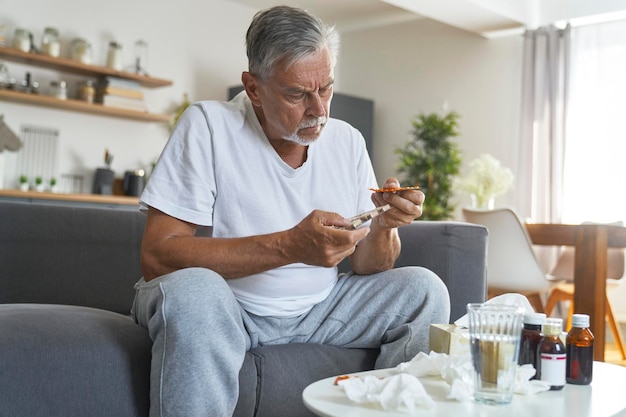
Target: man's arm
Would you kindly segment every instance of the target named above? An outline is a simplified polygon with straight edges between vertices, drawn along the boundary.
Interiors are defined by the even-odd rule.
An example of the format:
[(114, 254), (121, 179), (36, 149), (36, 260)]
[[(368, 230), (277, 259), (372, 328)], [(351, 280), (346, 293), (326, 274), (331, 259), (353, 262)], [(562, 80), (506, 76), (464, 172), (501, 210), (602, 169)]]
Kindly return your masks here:
[[(370, 226), (370, 233), (360, 242), (351, 258), (352, 269), (355, 273), (363, 275), (387, 270), (393, 267), (396, 260), (400, 253), (401, 245), (397, 228), (410, 222), (422, 215), (422, 206), (425, 194), (418, 190), (409, 190), (396, 193), (375, 193), (372, 198), (377, 207), (387, 204), (392, 204), (392, 209), (374, 218)], [(396, 178), (390, 178), (386, 182), (383, 188), (391, 188), (400, 187)]]
[(216, 238), (194, 237), (197, 226), (170, 216), (153, 208), (149, 208), (142, 244), (141, 258), (142, 270), (146, 281), (179, 269), (190, 267), (203, 267), (211, 269), (227, 279), (242, 277), (298, 262), (307, 264), (327, 267), (334, 266), (354, 252), (357, 242), (365, 237), (369, 232), (368, 228), (346, 231), (332, 226), (346, 226), (345, 219), (335, 213), (314, 211), (291, 229), (270, 234), (238, 238)]

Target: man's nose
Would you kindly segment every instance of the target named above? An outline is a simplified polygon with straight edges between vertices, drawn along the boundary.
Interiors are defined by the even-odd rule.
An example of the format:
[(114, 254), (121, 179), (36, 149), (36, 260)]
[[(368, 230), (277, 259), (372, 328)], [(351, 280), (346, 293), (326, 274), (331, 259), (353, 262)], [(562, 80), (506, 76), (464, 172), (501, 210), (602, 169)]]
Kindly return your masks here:
[(322, 117), (326, 115), (326, 110), (323, 99), (320, 97), (319, 92), (315, 92), (310, 94), (309, 93), (307, 106), (308, 108), (308, 112), (312, 115), (316, 117)]

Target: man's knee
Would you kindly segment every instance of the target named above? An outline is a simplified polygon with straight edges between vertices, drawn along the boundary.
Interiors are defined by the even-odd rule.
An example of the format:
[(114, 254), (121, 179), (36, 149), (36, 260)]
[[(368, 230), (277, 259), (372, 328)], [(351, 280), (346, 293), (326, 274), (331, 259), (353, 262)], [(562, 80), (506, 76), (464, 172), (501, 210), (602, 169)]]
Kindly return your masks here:
[(234, 296), (230, 288), (223, 277), (211, 270), (204, 268), (185, 268), (177, 271), (157, 279), (164, 279), (160, 282), (161, 290), (166, 298), (166, 302), (180, 304), (180, 307), (188, 310), (193, 308), (214, 306), (224, 302), (231, 303), (235, 303)]
[(438, 308), (435, 309), (442, 313), (440, 317), (449, 316), (450, 302), (449, 292), (446, 286), (439, 276), (430, 270), (422, 267), (414, 266), (399, 268), (401, 275), (404, 277), (402, 285), (408, 296), (411, 297), (421, 295), (424, 301)]
[(219, 293), (231, 290), (223, 277), (210, 269), (197, 267), (189, 268), (181, 269), (157, 278), (153, 281), (166, 288), (168, 292), (198, 292), (203, 293), (207, 292), (214, 293)]
[(223, 277), (211, 270), (204, 268), (185, 268), (162, 276), (137, 286), (138, 292), (136, 300), (136, 308), (138, 313), (145, 312), (150, 318), (159, 311), (159, 315), (168, 316), (195, 317), (199, 318), (209, 316), (214, 309), (237, 309), (238, 307), (231, 290)]
[(409, 288), (421, 291), (426, 288), (438, 292), (443, 291), (447, 292), (446, 286), (436, 273), (426, 268), (418, 266), (408, 266), (406, 267), (396, 268), (397, 274), (404, 280), (403, 284)]

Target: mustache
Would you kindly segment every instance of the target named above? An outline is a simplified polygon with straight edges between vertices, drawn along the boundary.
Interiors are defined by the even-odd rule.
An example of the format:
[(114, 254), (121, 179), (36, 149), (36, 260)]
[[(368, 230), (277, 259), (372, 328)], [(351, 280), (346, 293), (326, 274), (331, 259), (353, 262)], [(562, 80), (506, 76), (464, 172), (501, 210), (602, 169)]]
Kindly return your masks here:
[(324, 116), (320, 117), (318, 117), (308, 120), (304, 121), (298, 125), (297, 129), (303, 129), (313, 127), (319, 125), (324, 125), (328, 122), (328, 118)]

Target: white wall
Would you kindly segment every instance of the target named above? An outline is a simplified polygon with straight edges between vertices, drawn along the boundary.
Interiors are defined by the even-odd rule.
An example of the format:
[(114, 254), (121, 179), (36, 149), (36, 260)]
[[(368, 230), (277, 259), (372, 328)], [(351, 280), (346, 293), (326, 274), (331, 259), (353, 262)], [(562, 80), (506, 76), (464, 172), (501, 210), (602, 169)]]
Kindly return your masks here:
[[(244, 46), (244, 35), (254, 11), (227, 1), (213, 0), (196, 1), (190, 0), (165, 1), (161, 0), (108, 0), (104, 2), (77, 0), (0, 0), (0, 22), (7, 26), (7, 34), (10, 42), (15, 27), (22, 27), (34, 32), (35, 44), (39, 44), (44, 27), (51, 25), (59, 29), (65, 52), (71, 39), (82, 36), (92, 44), (95, 63), (104, 64), (108, 41), (115, 39), (122, 43), (127, 64), (132, 64), (132, 45), (138, 38), (149, 42), (148, 72), (156, 77), (173, 80), (173, 86), (155, 89), (144, 89), (149, 110), (156, 113), (170, 113), (182, 99), (184, 93), (188, 92), (191, 99), (225, 99), (227, 86), (239, 83), (240, 75), (247, 65)], [(91, 191), (92, 174), (96, 168), (103, 165), (104, 149), (108, 148), (115, 158), (112, 167), (118, 177), (122, 176), (124, 171), (147, 166), (158, 157), (169, 133), (167, 124), (140, 122), (30, 106), (0, 101), (0, 114), (4, 114), (6, 123), (18, 134), (23, 123), (60, 129), (60, 151), (59, 172), (85, 175), (84, 191)], [(8, 62), (12, 77), (22, 80), (28, 68), (43, 86), (59, 76), (56, 72), (35, 69)], [(16, 153), (4, 152), (4, 188), (14, 188), (16, 179), (15, 166)], [(73, 80), (77, 77), (63, 76)]]
[[(448, 108), (460, 114), (460, 137), (456, 138), (461, 149), (465, 167), (470, 160), (485, 152), (490, 153), (515, 172), (518, 141), (521, 81), (522, 40), (520, 36), (488, 40), (431, 20), (422, 19), (416, 21), (344, 35), (342, 45), (341, 88), (344, 92), (375, 99), (374, 142), (373, 160), (379, 181), (396, 174), (397, 156), (393, 152), (411, 138), (411, 120), (419, 113), (442, 112), (443, 102), (448, 103)], [(497, 204), (506, 204), (512, 193), (498, 198)], [(460, 204), (469, 204), (469, 197), (463, 195), (459, 197)]]
[[(373, 99), (375, 107), (373, 159), (379, 180), (396, 175), (396, 149), (409, 139), (412, 119), (418, 112), (441, 112), (443, 101), (449, 103), (449, 108), (460, 113), (461, 136), (458, 140), (466, 162), (484, 152), (489, 152), (514, 170), (518, 136), (522, 41), (520, 36), (488, 40), (434, 21), (422, 19), (390, 26), (343, 34), (341, 54), (337, 74), (337, 91)], [(193, 1), (110, 0), (98, 6), (83, 0), (0, 0), (1, 21), (8, 26), (9, 38), (16, 26), (32, 30), (38, 43), (45, 26), (57, 26), (66, 45), (73, 37), (81, 36), (93, 43), (95, 62), (104, 63), (108, 41), (114, 38), (123, 44), (127, 61), (131, 63), (133, 42), (141, 37), (149, 43), (149, 72), (155, 76), (173, 80), (172, 87), (144, 90), (150, 112), (169, 113), (181, 100), (184, 92), (188, 92), (191, 99), (225, 99), (227, 87), (239, 83), (240, 74), (246, 67), (244, 33), (255, 11), (228, 1), (215, 0)], [(0, 102), (0, 110), (9, 126), (18, 133), (21, 124), (60, 128), (60, 172), (86, 175), (85, 189), (89, 192), (92, 172), (102, 164), (105, 147), (115, 156), (113, 167), (119, 177), (126, 170), (147, 166), (157, 158), (167, 139), (168, 130), (165, 124), (148, 123)], [(5, 188), (14, 187), (16, 176), (14, 164), (15, 154), (5, 152)], [(30, 68), (43, 85), (58, 73)], [(27, 68), (9, 62), (13, 77), (22, 79)]]

